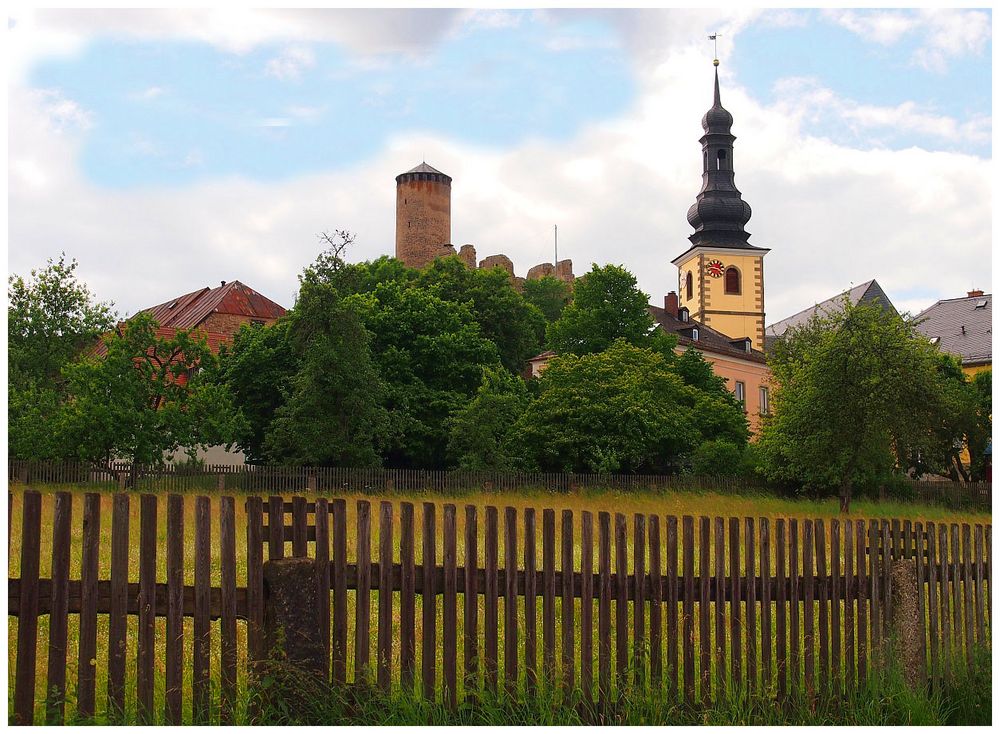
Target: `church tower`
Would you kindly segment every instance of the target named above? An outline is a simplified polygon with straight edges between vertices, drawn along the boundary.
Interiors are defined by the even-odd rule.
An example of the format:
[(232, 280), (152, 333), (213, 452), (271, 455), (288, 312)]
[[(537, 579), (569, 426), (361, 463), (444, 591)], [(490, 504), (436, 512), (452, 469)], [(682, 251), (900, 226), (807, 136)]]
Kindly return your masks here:
[(687, 214), (688, 221), (695, 230), (689, 238), (692, 246), (671, 262), (679, 269), (679, 305), (688, 309), (691, 317), (735, 339), (749, 336), (755, 349), (764, 350), (764, 290), (763, 257), (770, 250), (751, 245), (745, 226), (751, 216), (751, 208), (743, 199), (734, 182), (732, 115), (722, 107), (716, 58), (713, 106), (702, 119), (703, 176), (701, 189)]

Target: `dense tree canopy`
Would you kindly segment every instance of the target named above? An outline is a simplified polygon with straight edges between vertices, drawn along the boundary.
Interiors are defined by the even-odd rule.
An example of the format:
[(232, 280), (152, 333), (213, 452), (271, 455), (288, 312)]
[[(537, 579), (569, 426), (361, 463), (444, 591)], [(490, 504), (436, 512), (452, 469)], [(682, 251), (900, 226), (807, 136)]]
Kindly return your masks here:
[(32, 271), (27, 279), (14, 274), (8, 281), (8, 447), (11, 457), (30, 459), (58, 459), (66, 456), (67, 448), (54, 429), (60, 407), (66, 398), (66, 381), (61, 371), (96, 341), (99, 335), (113, 327), (115, 316), (110, 303), (98, 302), (87, 286), (76, 278), (77, 262), (62, 254), (57, 261), (48, 260), (46, 267)]
[(483, 374), (483, 379), (473, 398), (455, 412), (451, 424), (448, 450), (459, 468), (469, 470), (515, 471), (522, 468), (516, 425), (532, 400), (524, 380), (502, 368), (485, 368)]
[(494, 344), (499, 352), (501, 363), (511, 372), (518, 372), (524, 367), (526, 360), (541, 351), (545, 330), (545, 318), (539, 310), (516, 291), (508, 275), (502, 268), (482, 269), (470, 269), (455, 256), (437, 259), (420, 273), (415, 285), (428, 289), (444, 301), (465, 304), (480, 327), (483, 336)]
[(552, 276), (543, 276), (542, 278), (525, 281), (523, 285), (524, 298), (530, 303), (537, 307), (549, 323), (558, 320), (563, 310), (572, 300), (573, 289), (570, 285)]
[(69, 398), (62, 406), (56, 427), (67, 448), (76, 458), (103, 465), (119, 458), (146, 465), (162, 463), (164, 454), (183, 447), (192, 452), (198, 447), (231, 443), (241, 428), (242, 417), (234, 410), (229, 392), (212, 377), (214, 358), (203, 337), (181, 330), (171, 337), (157, 336), (155, 319), (141, 312), (104, 339), (108, 354), (84, 358), (64, 368)]
[(853, 305), (845, 299), (843, 310), (829, 315), (815, 315), (806, 326), (790, 330), (777, 346), (770, 360), (776, 390), (772, 398), (773, 416), (765, 421), (760, 440), (768, 475), (816, 489), (838, 487), (843, 511), (848, 511), (853, 485), (874, 483), (892, 473), (897, 464), (897, 451), (901, 445), (924, 446), (931, 434), (938, 393), (937, 353), (933, 346), (899, 315), (876, 304)]
[(580, 356), (567, 354), (552, 359), (539, 380), (539, 395), (528, 407), (516, 426), (527, 467), (551, 471), (629, 472), (634, 471), (662, 472), (679, 470), (700, 441), (723, 437), (739, 445), (746, 444), (747, 426), (741, 410), (722, 398), (688, 386), (660, 352), (633, 346), (620, 338), (604, 351)]
[(547, 346), (560, 354), (592, 354), (608, 349), (615, 340), (621, 339), (634, 346), (652, 348), (665, 354), (670, 352), (677, 340), (669, 336), (656, 326), (649, 311), (647, 295), (638, 289), (635, 277), (622, 267), (611, 265), (601, 267), (594, 265), (591, 271), (577, 281), (574, 290), (572, 303), (565, 307), (558, 319), (549, 325), (546, 334)]

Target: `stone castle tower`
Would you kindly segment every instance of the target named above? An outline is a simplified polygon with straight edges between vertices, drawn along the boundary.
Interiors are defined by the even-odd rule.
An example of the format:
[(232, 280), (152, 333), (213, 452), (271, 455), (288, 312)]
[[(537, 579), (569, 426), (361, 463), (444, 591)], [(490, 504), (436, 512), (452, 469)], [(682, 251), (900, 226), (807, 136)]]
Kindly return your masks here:
[(734, 175), (733, 144), (736, 138), (730, 133), (734, 118), (721, 104), (718, 74), (718, 60), (715, 60), (714, 104), (702, 119), (704, 134), (700, 140), (703, 151), (703, 181), (701, 189), (687, 214), (688, 221), (695, 230), (689, 238), (692, 246), (671, 262), (679, 269), (679, 304), (687, 309), (692, 317), (732, 338), (750, 337), (754, 349), (763, 350), (765, 316), (763, 258), (769, 250), (748, 244), (750, 234), (744, 229), (751, 216), (751, 209), (735, 186)]
[(395, 257), (408, 266), (421, 269), (438, 257), (454, 253), (451, 243), (451, 177), (439, 171), (424, 162), (397, 177)]
[[(424, 162), (397, 177), (395, 257), (409, 267), (422, 269), (438, 258), (457, 254), (460, 260), (471, 269), (488, 269), (499, 267), (506, 271), (517, 289), (521, 287), (525, 279), (515, 275), (513, 262), (504, 254), (490, 255), (477, 262), (476, 248), (471, 244), (464, 244), (457, 252), (451, 243), (451, 177)], [(570, 284), (574, 283), (572, 260), (567, 259), (554, 263), (545, 263), (534, 266), (527, 273), (528, 281), (550, 275)]]

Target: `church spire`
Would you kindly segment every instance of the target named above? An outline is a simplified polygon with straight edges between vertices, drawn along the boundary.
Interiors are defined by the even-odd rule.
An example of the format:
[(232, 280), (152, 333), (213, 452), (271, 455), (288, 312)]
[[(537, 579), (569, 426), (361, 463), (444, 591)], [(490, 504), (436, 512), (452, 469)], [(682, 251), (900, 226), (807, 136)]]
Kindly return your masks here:
[(695, 231), (689, 238), (694, 246), (705, 245), (744, 248), (753, 248), (748, 244), (749, 234), (744, 228), (751, 216), (751, 208), (743, 199), (734, 182), (733, 145), (735, 138), (730, 132), (734, 117), (722, 106), (718, 75), (718, 60), (715, 60), (714, 98), (712, 107), (707, 111), (702, 120), (704, 134), (700, 140), (703, 150), (703, 184), (694, 204), (688, 210), (687, 219)]

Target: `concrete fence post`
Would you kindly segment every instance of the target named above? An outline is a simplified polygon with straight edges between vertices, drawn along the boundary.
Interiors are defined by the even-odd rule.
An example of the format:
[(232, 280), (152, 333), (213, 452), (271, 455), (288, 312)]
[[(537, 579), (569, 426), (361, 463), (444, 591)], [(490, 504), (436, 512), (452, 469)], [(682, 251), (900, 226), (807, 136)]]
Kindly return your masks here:
[(923, 664), (921, 643), (918, 632), (921, 628), (918, 601), (920, 590), (920, 582), (917, 577), (916, 564), (913, 558), (891, 560), (890, 570), (891, 582), (891, 633), (895, 646), (895, 652), (907, 683), (913, 689), (917, 689), (922, 683), (922, 672)]
[(263, 690), (265, 702), (271, 705), (280, 704), (281, 708), (305, 719), (309, 718), (309, 711), (315, 710), (316, 696), (325, 689), (327, 677), (327, 658), (317, 600), (317, 581), (315, 560), (307, 557), (268, 560), (263, 565), (265, 659), (258, 668), (258, 680), (270, 680)]

